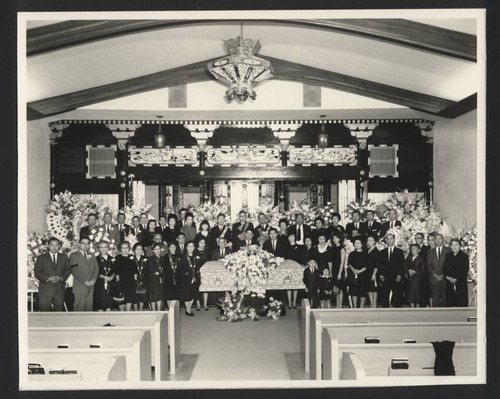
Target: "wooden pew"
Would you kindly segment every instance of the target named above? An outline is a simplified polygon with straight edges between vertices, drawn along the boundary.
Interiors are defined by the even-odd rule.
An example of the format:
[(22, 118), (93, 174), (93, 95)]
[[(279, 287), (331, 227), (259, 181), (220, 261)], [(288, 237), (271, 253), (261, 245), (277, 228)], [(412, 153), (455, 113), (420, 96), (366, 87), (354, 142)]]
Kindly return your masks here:
[[(79, 370), (77, 374), (48, 374), (50, 368), (61, 367), (61, 363), (56, 363), (61, 360), (58, 357), (53, 366), (54, 359), (51, 353), (48, 354), (38, 353), (35, 356), (43, 362), (42, 367), (44, 367), (46, 374), (28, 374), (28, 381), (53, 382), (90, 381), (127, 381), (126, 366), (126, 357), (123, 355), (99, 359), (92, 354), (89, 359), (86, 355), (83, 359), (79, 359), (77, 366)], [(74, 365), (74, 359), (71, 360), (67, 365)]]
[[(393, 343), (402, 343), (403, 338), (413, 338), (420, 342), (427, 342), (443, 340), (451, 340), (469, 342), (476, 342), (475, 337), (477, 337), (477, 322), (456, 323), (452, 322), (426, 322), (414, 323), (410, 322), (356, 323), (335, 323), (326, 321), (331, 319), (325, 315), (313, 314), (314, 323), (311, 327), (311, 347), (310, 351), (311, 365), (311, 379), (322, 379), (321, 371), (322, 369), (322, 348), (323, 342), (322, 338), (323, 330), (329, 328), (335, 328), (339, 327), (339, 333), (346, 341), (339, 340), (340, 344), (349, 343), (360, 343), (364, 344), (364, 337), (372, 335), (385, 335), (385, 339), (380, 342)], [(352, 328), (352, 335), (348, 332), (349, 328)], [(452, 328), (446, 327), (451, 324)]]
[[(82, 379), (95, 381), (102, 380), (103, 369), (109, 364), (109, 360), (122, 356), (125, 358), (126, 370), (126, 381), (147, 381), (151, 380), (150, 358), (148, 357), (149, 351), (141, 351), (141, 344), (137, 341), (134, 345), (128, 346), (109, 348), (69, 348), (65, 349), (51, 348), (28, 348), (28, 359), (29, 363), (38, 363), (47, 370), (51, 368), (55, 369), (66, 368), (81, 370), (82, 375)], [(146, 342), (141, 339), (141, 343)]]
[(174, 307), (172, 311), (138, 312), (55, 312), (37, 312), (28, 314), (28, 327), (101, 327), (108, 323), (120, 327), (102, 327), (106, 329), (111, 329), (130, 327), (148, 327), (151, 332), (152, 352), (151, 358), (155, 369), (155, 381), (168, 379), (167, 371), (174, 375), (180, 360), (180, 338), (181, 340), (179, 302), (174, 300)]
[(477, 317), (477, 308), (382, 308), (372, 309), (368, 308), (360, 309), (311, 309), (308, 300), (304, 299), (302, 303), (302, 318), (301, 325), (304, 327), (301, 331), (303, 346), (301, 345), (304, 351), (305, 362), (305, 372), (311, 372), (312, 379), (321, 379), (320, 370), (317, 366), (321, 360), (316, 358), (317, 356), (316, 343), (321, 341), (321, 324), (355, 323), (392, 322), (467, 322), (468, 317)]
[[(323, 370), (324, 379), (332, 380), (345, 379), (364, 379), (368, 377), (378, 378), (391, 375), (398, 376), (412, 376), (433, 375), (433, 368), (435, 357), (434, 349), (431, 343), (403, 344), (341, 344), (336, 337), (334, 328), (323, 330), (324, 340), (323, 355), (324, 359)], [(453, 353), (453, 359), (456, 375), (477, 375), (477, 343), (456, 343)], [(408, 358), (409, 364), (409, 370), (390, 370), (391, 358)]]
[(137, 371), (141, 381), (151, 381), (151, 333), (146, 329), (139, 330), (135, 329), (129, 330), (96, 330), (91, 327), (46, 327), (44, 328), (32, 328), (28, 330), (28, 347), (31, 349), (56, 349), (60, 351), (66, 351), (66, 348), (57, 348), (61, 344), (67, 344), (70, 349), (85, 349), (90, 348), (90, 345), (96, 344), (103, 348), (126, 348), (131, 347), (133, 351), (133, 356), (129, 360), (135, 363), (126, 363), (127, 377), (137, 380)]

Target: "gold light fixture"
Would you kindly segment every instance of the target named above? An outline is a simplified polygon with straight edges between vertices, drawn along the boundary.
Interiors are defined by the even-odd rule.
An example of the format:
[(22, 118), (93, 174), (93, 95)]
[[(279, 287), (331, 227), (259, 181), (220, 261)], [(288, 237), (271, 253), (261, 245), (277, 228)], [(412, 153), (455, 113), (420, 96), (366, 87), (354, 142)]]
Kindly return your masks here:
[[(318, 134), (318, 146), (323, 148), (328, 147), (328, 134), (325, 129), (324, 123), (324, 119), (321, 122), (321, 129), (319, 133)], [(325, 115), (320, 115), (321, 118), (324, 118), (327, 116)]]
[(158, 119), (159, 117), (159, 131), (156, 133), (154, 137), (155, 141), (155, 148), (165, 148), (166, 137), (164, 133), (162, 132), (161, 128), (161, 124), (160, 119), (164, 116), (157, 116)]
[(243, 39), (243, 22), (241, 22), (241, 35), (233, 39), (223, 40), (224, 45), (230, 54), (213, 62), (208, 63), (207, 67), (211, 74), (218, 80), (228, 85), (229, 87), (225, 94), (228, 101), (232, 101), (235, 97), (239, 102), (244, 102), (249, 96), (252, 100), (256, 98), (256, 94), (253, 87), (258, 84), (273, 77), (273, 72), (270, 61), (254, 56), (261, 48), (260, 40)]

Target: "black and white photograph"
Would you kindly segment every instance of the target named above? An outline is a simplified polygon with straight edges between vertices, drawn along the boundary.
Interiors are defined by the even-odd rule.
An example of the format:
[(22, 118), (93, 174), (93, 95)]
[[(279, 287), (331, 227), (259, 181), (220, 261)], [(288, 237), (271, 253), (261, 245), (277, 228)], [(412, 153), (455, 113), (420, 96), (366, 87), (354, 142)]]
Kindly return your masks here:
[(18, 242), (19, 391), (118, 390), (173, 390), (231, 388), (324, 388), (469, 385), (486, 383), (486, 246), (485, 242), (486, 46), (486, 9), (369, 10), (28, 12), (18, 12)]

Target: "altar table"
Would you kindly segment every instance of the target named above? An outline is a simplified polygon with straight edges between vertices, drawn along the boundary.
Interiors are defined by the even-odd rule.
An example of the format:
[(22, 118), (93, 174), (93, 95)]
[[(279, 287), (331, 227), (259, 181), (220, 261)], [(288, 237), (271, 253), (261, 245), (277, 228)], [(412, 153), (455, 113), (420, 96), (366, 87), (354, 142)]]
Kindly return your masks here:
[[(292, 260), (284, 260), (281, 264), (274, 269), (270, 270), (268, 279), (263, 287), (267, 290), (287, 290), (304, 289), (303, 278), (303, 274), (304, 268), (298, 263)], [(222, 261), (209, 261), (200, 269), (201, 277), (201, 284), (199, 290), (205, 292), (230, 291), (234, 289), (235, 285), (234, 275), (226, 269)]]

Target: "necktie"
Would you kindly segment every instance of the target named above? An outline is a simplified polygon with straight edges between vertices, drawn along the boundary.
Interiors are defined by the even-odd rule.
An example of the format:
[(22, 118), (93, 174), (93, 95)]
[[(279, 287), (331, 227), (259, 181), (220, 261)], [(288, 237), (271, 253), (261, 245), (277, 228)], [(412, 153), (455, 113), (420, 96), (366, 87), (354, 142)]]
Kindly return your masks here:
[(296, 240), (299, 241), (301, 241), (301, 226), (297, 226), (297, 236)]
[(389, 260), (388, 258), (389, 262), (390, 262), (392, 255), (392, 248), (389, 248)]
[(109, 225), (107, 225), (106, 227), (106, 231), (109, 235)]
[(56, 262), (56, 255), (54, 254), (52, 254), (53, 261), (54, 265), (58, 264)]
[(441, 249), (439, 246), (438, 249), (438, 261), (440, 258)]
[(372, 228), (372, 224), (370, 221), (369, 226), (370, 231)]
[(221, 253), (221, 257), (224, 257), (224, 251), (222, 248), (220, 252)]
[(123, 226), (121, 225), (119, 225), (119, 229), (121, 233), (123, 230)]
[(358, 224), (356, 221), (355, 225), (355, 229), (358, 229)]

